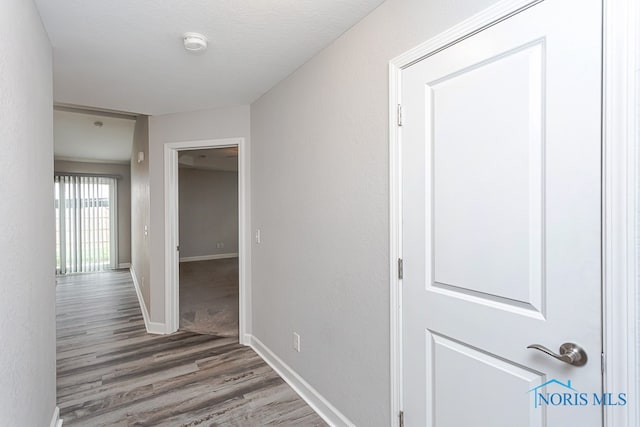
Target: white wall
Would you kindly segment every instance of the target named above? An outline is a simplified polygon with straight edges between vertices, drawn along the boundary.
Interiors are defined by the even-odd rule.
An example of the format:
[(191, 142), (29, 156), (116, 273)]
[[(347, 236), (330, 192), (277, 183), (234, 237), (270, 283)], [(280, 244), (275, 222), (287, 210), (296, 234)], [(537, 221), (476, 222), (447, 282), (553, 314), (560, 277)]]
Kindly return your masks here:
[[(208, 170), (179, 167), (179, 232), (180, 258), (238, 253), (238, 172)], [(219, 242), (224, 247), (218, 247)]]
[[(176, 142), (239, 137), (244, 137), (249, 148), (250, 136), (250, 106), (240, 106), (201, 111), (155, 116), (149, 118), (149, 158), (150, 214), (149, 245), (150, 255), (150, 316), (152, 322), (165, 322), (165, 302), (164, 217), (164, 144), (168, 142)], [(250, 229), (250, 218), (248, 214), (246, 228)], [(251, 209), (248, 202), (247, 210)]]
[(0, 4), (0, 141), (2, 152), (0, 156), (0, 269), (2, 275), (0, 281), (0, 426), (46, 426), (50, 424), (56, 403), (55, 344), (55, 239), (53, 193), (52, 57), (50, 44), (32, 0), (3, 0)]
[[(149, 226), (150, 220), (149, 161), (149, 118), (145, 116), (138, 116), (134, 130), (131, 160), (131, 247), (131, 264), (145, 304), (147, 313), (150, 305), (150, 290), (149, 281), (150, 275), (149, 240), (145, 232), (145, 226)], [(144, 152), (144, 161), (137, 163), (138, 152)]]
[(54, 172), (103, 174), (118, 175), (122, 178), (117, 180), (117, 187), (118, 195), (117, 199), (118, 237), (118, 264), (127, 264), (131, 262), (131, 199), (130, 164), (98, 163), (55, 160), (54, 165)]
[[(490, 5), (495, 0), (388, 0), (367, 17), (251, 106), (253, 230), (261, 228), (262, 244), (252, 246), (253, 333), (354, 423), (361, 426), (387, 426), (390, 419), (389, 265), (388, 110), (388, 64), (389, 60)], [(294, 352), (291, 346), (293, 330), (301, 335), (301, 353)]]

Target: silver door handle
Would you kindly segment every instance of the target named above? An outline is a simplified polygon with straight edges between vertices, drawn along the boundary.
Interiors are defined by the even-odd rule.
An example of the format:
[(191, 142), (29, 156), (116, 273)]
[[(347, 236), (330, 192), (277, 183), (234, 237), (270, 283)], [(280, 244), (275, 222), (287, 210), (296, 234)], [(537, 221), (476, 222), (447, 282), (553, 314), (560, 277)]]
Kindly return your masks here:
[(587, 355), (584, 349), (574, 343), (563, 343), (560, 347), (559, 351), (560, 355), (555, 353), (549, 349), (539, 344), (533, 344), (526, 347), (528, 348), (535, 349), (543, 352), (563, 362), (576, 366), (584, 366), (587, 362)]

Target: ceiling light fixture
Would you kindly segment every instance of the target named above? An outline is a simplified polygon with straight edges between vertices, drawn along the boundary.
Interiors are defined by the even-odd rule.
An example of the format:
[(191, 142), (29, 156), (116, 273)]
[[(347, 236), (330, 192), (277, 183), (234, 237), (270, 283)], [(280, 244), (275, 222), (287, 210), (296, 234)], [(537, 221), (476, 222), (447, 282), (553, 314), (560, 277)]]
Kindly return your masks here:
[(95, 127), (101, 128), (103, 126), (103, 122), (101, 121), (95, 121), (94, 124)]
[(185, 49), (189, 51), (196, 52), (200, 52), (206, 50), (208, 44), (208, 40), (204, 35), (197, 33), (192, 32), (188, 32), (183, 35), (183, 41)]

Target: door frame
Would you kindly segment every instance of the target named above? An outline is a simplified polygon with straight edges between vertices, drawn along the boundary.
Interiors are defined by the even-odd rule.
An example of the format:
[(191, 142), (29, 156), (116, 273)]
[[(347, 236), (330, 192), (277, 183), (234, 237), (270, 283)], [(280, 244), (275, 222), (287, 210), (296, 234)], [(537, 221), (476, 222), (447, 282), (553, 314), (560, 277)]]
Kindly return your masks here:
[(179, 238), (178, 157), (179, 151), (233, 147), (238, 147), (238, 224), (239, 284), (239, 344), (248, 344), (251, 306), (250, 305), (249, 260), (248, 246), (246, 239), (247, 234), (248, 178), (248, 145), (243, 137), (232, 138), (175, 142), (164, 144), (164, 166), (165, 230), (165, 311), (166, 327), (169, 333), (177, 331), (179, 327), (179, 253), (177, 249)]
[[(640, 41), (640, 5), (636, 4), (637, 0), (603, 0), (603, 94), (602, 133), (603, 148), (602, 183), (603, 198), (602, 217), (602, 289), (603, 349), (603, 381), (605, 392), (627, 392), (631, 402), (636, 402), (640, 389), (637, 375), (640, 351), (635, 343), (639, 337), (638, 268), (638, 241), (639, 197), (637, 145), (640, 140), (639, 97), (640, 81), (636, 74), (640, 64)], [(401, 137), (401, 121), (400, 99), (402, 70), (509, 17), (546, 0), (502, 0), (444, 32), (389, 61), (389, 116), (390, 260), (390, 332), (391, 426), (399, 425), (399, 416), (403, 408), (402, 381), (402, 281), (399, 277), (398, 259), (402, 258), (402, 244)], [(604, 425), (608, 427), (635, 427), (640, 421), (640, 405), (631, 404), (624, 407), (604, 408)]]

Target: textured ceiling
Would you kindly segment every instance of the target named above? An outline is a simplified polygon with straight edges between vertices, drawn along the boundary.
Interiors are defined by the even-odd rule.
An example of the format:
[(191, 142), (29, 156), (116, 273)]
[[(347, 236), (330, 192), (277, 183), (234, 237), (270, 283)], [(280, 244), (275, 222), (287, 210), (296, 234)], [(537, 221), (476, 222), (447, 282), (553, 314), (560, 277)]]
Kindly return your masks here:
[[(54, 98), (56, 102), (153, 115), (213, 108), (251, 103), (379, 5), (383, 0), (122, 0), (97, 1), (76, 0), (35, 0), (54, 49)], [(209, 38), (209, 49), (202, 54), (189, 53), (182, 48), (182, 34), (186, 32), (201, 32)]]
[[(54, 115), (54, 154), (57, 159), (114, 162), (128, 163), (130, 159), (135, 123), (135, 118), (126, 118), (112, 117), (103, 115), (55, 110)], [(94, 125), (96, 121), (102, 122), (101, 128)]]

